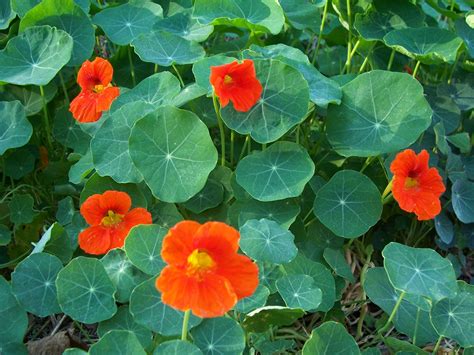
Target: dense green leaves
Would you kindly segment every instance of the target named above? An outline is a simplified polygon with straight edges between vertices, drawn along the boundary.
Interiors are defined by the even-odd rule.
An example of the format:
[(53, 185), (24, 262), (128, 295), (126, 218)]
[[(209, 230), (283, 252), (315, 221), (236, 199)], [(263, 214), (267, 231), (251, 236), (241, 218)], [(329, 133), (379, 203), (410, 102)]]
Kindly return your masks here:
[(90, 348), (89, 354), (93, 355), (108, 354), (115, 354), (119, 355), (122, 354), (124, 355), (129, 354), (146, 355), (146, 353), (135, 334), (131, 332), (124, 330), (112, 330), (104, 335), (101, 339)]
[(452, 205), (457, 217), (464, 223), (474, 223), (474, 183), (472, 182), (461, 180), (457, 180), (454, 184), (452, 188)]
[(132, 160), (155, 196), (160, 199), (167, 202), (184, 202), (197, 193), (203, 188), (209, 174), (215, 166), (217, 161), (217, 152), (206, 127), (194, 113), (167, 106), (160, 108), (137, 122), (133, 128), (130, 138), (130, 153)]
[(101, 262), (97, 259), (82, 257), (77, 257), (59, 272), (56, 283), (59, 304), (64, 313), (76, 320), (86, 323), (92, 323), (111, 318), (115, 313), (117, 309), (114, 297), (115, 288), (112, 282), (109, 278), (105, 269)]
[(289, 130), (303, 120), (307, 112), (309, 97), (309, 90), (307, 82), (297, 70), (277, 60), (255, 60), (255, 65), (257, 76), (262, 84), (263, 88), (261, 99), (247, 112), (241, 112), (235, 111), (231, 103), (221, 110), (222, 117), (227, 126), (241, 134), (250, 134), (253, 139), (260, 143), (267, 143), (275, 141), (283, 135)]
[(100, 26), (111, 41), (119, 45), (127, 45), (140, 34), (149, 32), (157, 21), (162, 18), (163, 12), (161, 6), (150, 1), (146, 0), (133, 0), (122, 5), (105, 9), (94, 16), (94, 23)]
[(332, 146), (340, 154), (346, 156), (372, 156), (384, 153), (391, 153), (407, 147), (414, 142), (423, 131), (430, 126), (432, 111), (423, 94), (423, 88), (417, 81), (406, 74), (375, 70), (358, 76), (342, 87), (343, 99), (340, 106), (330, 105), (328, 110), (327, 135)]
[(317, 308), (320, 304), (322, 300), (322, 290), (316, 286), (314, 280), (311, 276), (299, 274), (301, 275), (288, 275), (277, 280), (276, 284), (278, 291), (289, 308), (300, 308), (304, 310), (309, 310)]
[(164, 354), (175, 355), (187, 354), (188, 355), (203, 355), (202, 351), (195, 345), (189, 342), (180, 340), (169, 340), (158, 345), (153, 354), (156, 355)]
[(26, 117), (24, 108), (19, 101), (11, 101), (9, 102), (0, 102), (0, 155), (4, 154), (6, 150), (23, 146), (28, 142), (32, 134), (33, 129), (31, 124)]
[(332, 354), (351, 355), (356, 355), (361, 353), (354, 339), (348, 333), (342, 324), (332, 321), (328, 321), (319, 327), (313, 330), (309, 339), (305, 344), (303, 348), (303, 355), (328, 355)]
[(39, 26), (25, 29), (21, 34), (8, 41), (7, 45), (0, 53), (0, 67), (2, 67), (0, 74), (0, 81), (21, 85), (47, 85), (62, 67), (69, 62), (72, 53), (73, 41), (71, 37), (65, 31), (48, 26)]
[(457, 291), (456, 279), (452, 264), (449, 260), (442, 257), (432, 249), (420, 248), (413, 248), (397, 243), (392, 242), (385, 247), (382, 253), (384, 257), (384, 265), (391, 283), (398, 290), (427, 297), (435, 301), (445, 297), (453, 297)]
[(246, 157), (238, 165), (236, 171), (236, 178), (238, 183), (254, 198), (261, 201), (273, 201), (298, 196), (303, 192), (304, 187), (314, 174), (314, 164), (311, 159), (306, 150), (297, 144), (290, 142), (277, 142), (265, 150)]
[(355, 238), (366, 232), (379, 220), (382, 210), (382, 205), (379, 191), (375, 185), (369, 178), (362, 174), (351, 170), (343, 170), (335, 174), (328, 183), (318, 190), (314, 204), (314, 213), (323, 224), (338, 236), (346, 238)]
[(63, 266), (60, 260), (56, 257), (52, 255), (44, 253), (35, 253), (24, 260), (17, 266), (12, 274), (12, 289), (16, 297), (26, 310), (38, 316), (42, 317), (61, 312), (57, 300), (57, 295), (55, 282), (57, 275)]
[(245, 338), (244, 331), (238, 323), (232, 319), (223, 317), (207, 319), (194, 329), (191, 332), (194, 340), (194, 344), (199, 347), (204, 354), (216, 355), (219, 354), (227, 355), (242, 353), (245, 347)]
[(25, 310), (20, 305), (12, 292), (10, 284), (0, 275), (0, 319), (2, 326), (0, 329), (0, 348), (9, 343), (21, 343), (24, 335), (25, 335), (28, 324), (28, 318)]

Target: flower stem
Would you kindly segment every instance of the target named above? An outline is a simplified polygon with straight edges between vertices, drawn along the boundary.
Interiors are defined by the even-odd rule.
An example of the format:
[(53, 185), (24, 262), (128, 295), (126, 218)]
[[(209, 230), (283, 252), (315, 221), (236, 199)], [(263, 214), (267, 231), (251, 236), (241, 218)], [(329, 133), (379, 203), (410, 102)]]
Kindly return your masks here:
[(47, 107), (47, 103), (45, 95), (43, 86), (39, 86), (42, 99), (43, 103), (43, 114), (44, 122), (46, 133), (46, 137), (49, 149), (52, 150), (53, 147), (51, 139), (51, 131), (48, 114)]
[(441, 342), (443, 338), (443, 337), (444, 336), (440, 335), (436, 343), (432, 353), (434, 355), (436, 355), (440, 346)]
[(322, 20), (318, 37), (317, 44), (316, 48), (313, 54), (312, 62), (313, 66), (316, 60), (320, 45), (321, 41), (322, 34), (324, 30), (327, 15), (328, 5), (330, 1), (331, 0), (327, 0), (324, 6)]
[(172, 64), (172, 67), (176, 73), (180, 82), (182, 88), (184, 88), (185, 85), (183, 80), (180, 74), (180, 73), (174, 64)]
[(235, 137), (235, 133), (232, 129), (231, 131), (230, 136), (231, 141), (230, 150), (230, 161), (231, 167), (233, 166), (234, 162), (234, 149)]
[(132, 81), (133, 86), (137, 85), (136, 84), (135, 74), (133, 62), (132, 57), (132, 50), (130, 46), (129, 45), (128, 52), (128, 56), (130, 68), (130, 70)]
[(414, 69), (412, 76), (414, 78), (416, 78), (416, 75), (420, 66), (421, 62), (419, 61), (417, 61), (417, 62)]
[(61, 71), (59, 72), (59, 76), (63, 92), (68, 105), (69, 107), (70, 101), (70, 100), (65, 83)]
[(405, 293), (406, 292), (402, 291), (399, 296), (395, 305), (390, 315), (388, 320), (384, 326), (378, 331), (379, 334), (383, 334), (389, 327), (392, 322), (395, 315), (405, 295)]
[(352, 42), (351, 21), (351, 13), (350, 0), (346, 0), (347, 13), (348, 17), (348, 37), (347, 56), (346, 64), (345, 66), (347, 70), (347, 73), (350, 73), (351, 65), (351, 59), (352, 47), (351, 40)]
[(391, 191), (392, 190), (393, 180), (391, 180), (386, 187), (381, 197), (383, 201)]
[(392, 66), (395, 54), (395, 49), (392, 49), (392, 51), (390, 55), (389, 60), (387, 67), (387, 71), (390, 71)]
[(214, 92), (213, 95), (213, 101), (214, 107), (216, 114), (220, 133), (221, 145), (221, 165), (225, 167), (225, 156), (226, 152), (225, 141), (225, 134), (224, 127), (219, 107), (217, 101), (217, 97)]
[(181, 340), (185, 341), (187, 340), (188, 326), (190, 315), (191, 310), (189, 309), (185, 311), (183, 321), (181, 337)]

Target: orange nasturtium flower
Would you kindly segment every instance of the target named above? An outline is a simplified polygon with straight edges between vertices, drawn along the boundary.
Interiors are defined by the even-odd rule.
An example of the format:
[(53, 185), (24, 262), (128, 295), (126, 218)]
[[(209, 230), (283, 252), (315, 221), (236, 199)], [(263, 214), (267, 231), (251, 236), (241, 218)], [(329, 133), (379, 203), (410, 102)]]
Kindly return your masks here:
[(240, 233), (236, 230), (222, 222), (208, 222), (202, 225), (193, 221), (182, 221), (169, 230), (163, 241), (161, 254), (163, 259), (168, 265), (162, 271), (156, 282), (156, 287), (162, 294), (162, 302), (176, 309), (183, 311), (191, 310), (196, 316), (209, 318), (221, 316), (234, 307), (238, 300), (253, 294), (258, 285), (258, 266), (246, 256), (238, 254)]
[(401, 209), (408, 212), (414, 212), (417, 216), (419, 220), (427, 220), (432, 219), (441, 212), (440, 196), (444, 193), (445, 189), (442, 179), (436, 168), (428, 166), (429, 159), (429, 155), (426, 150), (422, 150), (418, 155), (411, 149), (407, 149), (396, 156), (390, 167), (391, 172), (394, 174), (392, 191), (394, 199), (397, 201)]
[(81, 89), (80, 93), (71, 103), (69, 109), (75, 119), (81, 122), (96, 122), (101, 116), (103, 111), (107, 111), (110, 107), (113, 101), (119, 94), (119, 88), (112, 86), (113, 68), (111, 64), (105, 59), (97, 57), (91, 62), (87, 60), (82, 65), (78, 73), (77, 81)]
[(221, 107), (225, 107), (231, 100), (235, 110), (243, 112), (249, 111), (257, 102), (260, 98), (262, 93), (262, 86), (257, 78), (253, 60), (246, 59), (241, 64), (236, 61), (231, 63), (218, 66), (211, 66), (210, 83), (212, 84), (215, 94), (220, 100)]
[(79, 245), (86, 253), (98, 255), (107, 253), (109, 250), (122, 247), (127, 236), (131, 228), (140, 224), (152, 224), (152, 219), (151, 215), (145, 208), (135, 208), (130, 210), (131, 206), (131, 198), (127, 193), (119, 191), (110, 190), (100, 194), (95, 194), (87, 198), (81, 207), (80, 212), (90, 226), (79, 234)]

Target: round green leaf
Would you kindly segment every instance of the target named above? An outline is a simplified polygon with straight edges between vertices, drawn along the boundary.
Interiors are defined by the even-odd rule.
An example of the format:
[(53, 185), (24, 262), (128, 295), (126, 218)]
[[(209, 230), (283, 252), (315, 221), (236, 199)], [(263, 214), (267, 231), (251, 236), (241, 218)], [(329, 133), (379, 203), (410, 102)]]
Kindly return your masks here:
[[(16, 86), (12, 85), (8, 87), (8, 91), (0, 94), (0, 99), (4, 99), (8, 101), (19, 100), (24, 107), (27, 116), (31, 116), (36, 114), (40, 112), (43, 108), (43, 98), (41, 95), (40, 88), (37, 86)], [(57, 93), (57, 87), (53, 81), (46, 85), (43, 89), (46, 102), (50, 102), (54, 98)]]
[(129, 307), (126, 305), (118, 308), (117, 313), (113, 317), (109, 319), (99, 323), (97, 330), (98, 336), (103, 337), (107, 333), (113, 330), (125, 330), (135, 334), (144, 349), (150, 346), (152, 342), (152, 332), (143, 326), (136, 323), (133, 318), (129, 311)]
[(3, 155), (7, 149), (20, 147), (27, 144), (33, 132), (33, 129), (31, 124), (26, 117), (24, 108), (19, 101), (6, 101), (4, 102), (0, 102), (0, 155)]
[(113, 102), (110, 111), (112, 113), (128, 103), (134, 103), (139, 101), (155, 108), (165, 105), (170, 104), (180, 92), (181, 89), (179, 81), (174, 75), (166, 71), (152, 75), (141, 81), (138, 85), (122, 94)]
[(129, 331), (125, 330), (112, 330), (99, 339), (99, 341), (91, 346), (89, 353), (91, 355), (113, 354), (116, 355), (126, 355), (130, 354), (139, 355), (146, 355), (146, 353), (135, 334)]
[(380, 192), (372, 181), (366, 176), (358, 172), (350, 170), (344, 170), (338, 172), (332, 177), (328, 183), (318, 190), (314, 203), (314, 213), (323, 224), (338, 236), (349, 239), (358, 237), (368, 231), (371, 227), (377, 223), (380, 218), (382, 211), (382, 206)]
[(335, 274), (340, 276), (346, 279), (351, 283), (355, 282), (355, 279), (341, 249), (325, 248), (324, 253), (324, 258), (330, 267), (334, 270)]
[(53, 131), (53, 135), (54, 139), (63, 145), (74, 150), (76, 153), (85, 154), (89, 148), (90, 144), (90, 136), (82, 130), (78, 123), (73, 117), (68, 107), (64, 106), (57, 110), (54, 118)]
[(200, 325), (191, 331), (194, 343), (204, 354), (215, 355), (213, 354), (225, 355), (241, 354), (245, 347), (245, 337), (244, 332), (239, 323), (229, 318), (219, 317), (221, 318), (212, 318), (204, 320)]
[(133, 0), (123, 5), (104, 9), (94, 16), (94, 23), (100, 26), (111, 41), (119, 45), (127, 45), (140, 34), (150, 32), (153, 26), (163, 15), (163, 11), (160, 5), (154, 3), (147, 0)]
[(216, 207), (223, 201), (224, 191), (222, 184), (211, 179), (209, 179), (203, 189), (193, 197), (184, 204), (185, 207), (194, 213), (199, 214), (206, 210)]
[(184, 202), (197, 193), (203, 188), (209, 174), (215, 167), (217, 160), (217, 152), (207, 128), (194, 113), (168, 106), (163, 106), (135, 123), (130, 138), (130, 154), (133, 162), (156, 197), (166, 202)]
[(13, 151), (6, 157), (4, 165), (4, 174), (9, 177), (13, 179), (18, 180), (24, 177), (29, 174), (33, 171), (35, 167), (36, 158), (29, 146), (25, 146), (20, 148)]
[(238, 183), (254, 198), (261, 201), (273, 201), (301, 195), (306, 184), (313, 177), (315, 168), (314, 164), (306, 150), (296, 143), (288, 142), (275, 142), (270, 147), (263, 151), (255, 153), (246, 157), (239, 162), (236, 171), (236, 178)]
[(322, 300), (322, 290), (316, 286), (314, 280), (311, 276), (300, 274), (290, 274), (276, 281), (276, 286), (286, 305), (291, 308), (300, 308), (307, 311), (308, 310), (316, 309), (320, 304)]
[(144, 178), (133, 164), (130, 156), (128, 140), (133, 126), (135, 122), (153, 110), (152, 106), (139, 101), (124, 105), (112, 113), (99, 129), (92, 139), (90, 144), (94, 166), (98, 174), (102, 176), (111, 176), (116, 182), (123, 183), (139, 183)]
[(328, 109), (327, 130), (327, 137), (334, 149), (340, 154), (346, 156), (358, 156), (365, 157), (394, 152), (407, 147), (413, 143), (423, 131), (427, 129), (431, 122), (432, 111), (423, 94), (423, 88), (419, 82), (407, 74), (375, 70), (360, 75), (342, 87), (343, 95), (342, 103), (338, 106), (330, 105)]
[(312, 331), (310, 338), (305, 344), (302, 351), (302, 355), (334, 355), (338, 354), (343, 355), (357, 355), (361, 353), (356, 342), (352, 336), (350, 335), (342, 324), (332, 321), (328, 321)]
[[(429, 312), (420, 308), (408, 301), (408, 294), (401, 302), (399, 307), (393, 319), (394, 324), (396, 329), (414, 339), (415, 345), (423, 345), (429, 342), (435, 341), (439, 336), (431, 324)], [(389, 280), (384, 268), (380, 267), (375, 268), (371, 268), (367, 271), (363, 285), (364, 289), (370, 300), (381, 308), (386, 314), (391, 314), (401, 293), (395, 290)]]
[(28, 194), (15, 194), (12, 199), (8, 204), (10, 212), (10, 219), (12, 223), (19, 224), (27, 224), (32, 222), (34, 218), (36, 213), (33, 209), (34, 201), (32, 196)]
[(12, 1), (8, 0), (6, 1), (2, 1), (2, 3), (0, 3), (0, 30), (2, 30), (8, 28), (9, 26), (10, 21), (14, 19), (16, 17), (16, 13), (12, 10), (11, 2)]
[(465, 223), (474, 223), (474, 182), (471, 182), (459, 179), (453, 184), (452, 189), (452, 205), (455, 213), (459, 220)]
[(12, 233), (8, 227), (2, 224), (0, 224), (0, 246), (4, 246), (9, 244), (11, 240), (12, 234)]
[(31, 26), (48, 25), (53, 26), (68, 33), (73, 38), (73, 45), (71, 58), (67, 65), (74, 66), (79, 65), (91, 57), (95, 43), (95, 30), (89, 17), (73, 0), (43, 0), (23, 17), (20, 23), (20, 33)]
[(57, 295), (55, 282), (57, 275), (63, 266), (59, 258), (46, 253), (37, 253), (31, 255), (20, 263), (12, 274), (12, 290), (18, 300), (28, 312), (32, 313), (40, 317), (44, 317), (61, 311), (57, 299)]
[(23, 338), (26, 332), (28, 324), (28, 319), (26, 311), (20, 305), (12, 292), (10, 284), (0, 275), (0, 322), (2, 325), (0, 328), (0, 349), (4, 344), (13, 343), (23, 343)]
[(276, 222), (283, 227), (288, 228), (295, 220), (300, 211), (299, 205), (290, 200), (286, 200), (269, 202), (262, 202), (250, 199), (248, 200), (237, 201), (232, 204), (228, 212), (229, 218), (234, 226), (243, 226), (248, 220), (265, 218)]
[(124, 250), (116, 248), (109, 251), (101, 260), (110, 279), (117, 290), (115, 297), (118, 302), (125, 303), (129, 300), (131, 293), (136, 286), (147, 279), (148, 276), (137, 269), (127, 257)]
[(474, 286), (462, 283), (461, 291), (455, 297), (442, 299), (433, 305), (431, 312), (431, 317), (432, 323), (438, 333), (443, 336), (454, 340), (460, 345), (465, 348), (474, 346)]
[(184, 354), (191, 355), (203, 355), (202, 351), (195, 345), (189, 342), (180, 340), (169, 340), (158, 345), (158, 347), (154, 350), (153, 354), (156, 355), (166, 354), (169, 355), (180, 355)]
[(194, 41), (201, 42), (206, 40), (213, 31), (214, 27), (211, 25), (206, 25), (199, 23), (196, 19), (191, 16), (191, 11), (184, 11), (172, 15), (164, 19), (160, 20), (155, 24), (154, 28), (177, 35), (189, 41)]
[(183, 216), (179, 212), (175, 204), (162, 202), (158, 202), (158, 203), (154, 205), (150, 211), (153, 217), (153, 223), (154, 223), (166, 229), (170, 228), (179, 222), (183, 220)]
[(265, 305), (270, 294), (270, 290), (266, 286), (259, 284), (256, 290), (252, 296), (246, 297), (242, 299), (235, 305), (234, 309), (242, 313), (247, 313), (261, 307)]
[(205, 56), (205, 51), (198, 43), (185, 40), (177, 35), (161, 31), (155, 30), (140, 35), (132, 41), (132, 45), (134, 48), (136, 53), (143, 61), (157, 64), (163, 66), (170, 66), (174, 64), (190, 64), (194, 63)]
[(233, 26), (250, 29), (253, 32), (269, 32), (273, 34), (278, 34), (281, 30), (285, 22), (284, 14), (282, 9), (279, 4), (271, 0), (246, 0), (232, 1), (210, 0), (196, 0), (194, 3), (194, 10), (193, 15), (201, 24), (209, 24)]
[(158, 275), (165, 266), (165, 264), (161, 258), (161, 248), (163, 239), (167, 232), (167, 230), (157, 225), (140, 225), (133, 228), (126, 239), (124, 248), (129, 259), (137, 268), (149, 275)]
[(395, 49), (400, 52), (425, 64), (439, 64), (444, 62), (453, 63), (456, 58), (458, 50), (463, 43), (462, 39), (458, 37), (452, 32), (445, 29), (434, 27), (422, 27), (418, 28), (409, 28), (394, 30), (385, 35), (383, 39), (386, 45)]
[(13, 12), (14, 11), (18, 14), (20, 18), (25, 16), (26, 13), (32, 8), (40, 2), (42, 0), (11, 0)]
[(73, 42), (72, 38), (64, 31), (48, 26), (29, 27), (16, 37), (9, 40), (5, 48), (0, 53), (0, 81), (20, 85), (45, 85), (49, 83), (63, 66), (68, 63), (71, 57)]
[(432, 249), (424, 248), (414, 248), (397, 243), (391, 242), (383, 249), (382, 254), (384, 258), (384, 264), (389, 280), (396, 289), (409, 293), (427, 297), (434, 301), (447, 297), (454, 297), (457, 291), (456, 278), (452, 264), (448, 259), (444, 258)]
[(294, 243), (294, 237), (291, 232), (283, 228), (276, 222), (264, 218), (259, 220), (252, 219), (247, 221), (240, 229), (241, 237), (240, 242), (240, 246), (244, 253), (257, 261), (273, 262), (277, 264), (288, 263), (296, 257), (298, 251)]
[(85, 323), (94, 323), (110, 318), (115, 314), (117, 309), (114, 298), (115, 288), (104, 267), (98, 259), (94, 259), (80, 256), (74, 259), (59, 272), (56, 282), (57, 291), (59, 304), (64, 313), (68, 315), (75, 320)]
[(305, 275), (309, 276), (313, 279), (315, 286), (322, 290), (322, 300), (318, 307), (313, 310), (316, 310), (326, 312), (332, 308), (336, 299), (335, 281), (331, 272), (327, 267), (320, 263), (312, 261), (301, 254), (298, 254), (296, 258), (290, 263), (283, 266), (287, 275)]
[[(136, 287), (132, 293), (130, 300), (130, 310), (136, 323), (140, 324), (153, 331), (166, 336), (169, 336), (181, 334), (184, 313), (174, 309), (162, 303), (161, 299), (161, 295), (155, 286), (156, 277), (154, 277)], [(201, 322), (200, 318), (191, 315), (189, 322), (190, 329)]]
[(227, 126), (241, 134), (250, 134), (253, 139), (260, 143), (269, 143), (275, 141), (286, 133), (293, 127), (305, 119), (309, 102), (309, 89), (308, 84), (298, 70), (277, 60), (272, 59), (268, 60), (254, 60), (257, 77), (263, 86), (263, 90), (261, 98), (248, 112), (241, 112), (234, 110), (232, 103), (221, 110), (222, 117)]
[(294, 309), (278, 306), (267, 306), (258, 309), (248, 314), (243, 323), (244, 328), (249, 332), (253, 332), (260, 333), (264, 332), (273, 326), (280, 326), (291, 325), (298, 319), (304, 315), (304, 311), (298, 308)]

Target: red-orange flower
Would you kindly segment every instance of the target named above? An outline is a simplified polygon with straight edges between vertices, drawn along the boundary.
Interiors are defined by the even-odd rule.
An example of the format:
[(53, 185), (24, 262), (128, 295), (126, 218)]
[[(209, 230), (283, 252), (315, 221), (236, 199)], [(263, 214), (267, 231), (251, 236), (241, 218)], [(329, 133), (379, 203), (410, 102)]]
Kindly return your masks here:
[(222, 316), (236, 304), (238, 300), (253, 294), (258, 285), (258, 267), (246, 256), (238, 254), (240, 233), (236, 230), (222, 222), (208, 222), (202, 225), (192, 221), (183, 221), (171, 228), (163, 241), (161, 254), (163, 259), (168, 265), (162, 271), (156, 282), (156, 287), (162, 294), (162, 302), (174, 308), (182, 311), (191, 310), (197, 317), (215, 317)]
[(441, 212), (440, 196), (444, 193), (445, 189), (442, 179), (435, 167), (430, 168), (428, 164), (429, 160), (429, 155), (426, 150), (422, 150), (418, 155), (411, 149), (407, 149), (396, 156), (390, 167), (391, 172), (394, 173), (392, 191), (393, 195), (402, 210), (415, 213), (419, 220), (427, 220), (432, 219)]
[(228, 64), (217, 66), (211, 66), (210, 82), (214, 89), (215, 94), (220, 100), (221, 107), (225, 107), (231, 100), (235, 110), (243, 112), (249, 111), (256, 103), (260, 99), (262, 92), (262, 86), (257, 78), (253, 61), (247, 59), (240, 63), (236, 61)]
[(107, 111), (110, 107), (113, 101), (119, 94), (119, 88), (112, 86), (113, 68), (111, 64), (105, 59), (97, 57), (91, 62), (87, 60), (82, 65), (78, 73), (77, 81), (81, 89), (80, 93), (71, 103), (69, 108), (74, 118), (80, 122), (96, 122), (101, 116), (103, 111)]
[(151, 215), (145, 208), (135, 208), (131, 210), (131, 199), (127, 193), (119, 191), (110, 190), (100, 194), (95, 194), (87, 198), (81, 207), (80, 211), (85, 220), (91, 226), (79, 234), (79, 245), (86, 253), (99, 255), (107, 253), (109, 250), (122, 247), (127, 236), (131, 228), (140, 224), (152, 224), (152, 219)]

